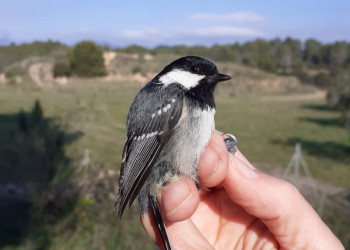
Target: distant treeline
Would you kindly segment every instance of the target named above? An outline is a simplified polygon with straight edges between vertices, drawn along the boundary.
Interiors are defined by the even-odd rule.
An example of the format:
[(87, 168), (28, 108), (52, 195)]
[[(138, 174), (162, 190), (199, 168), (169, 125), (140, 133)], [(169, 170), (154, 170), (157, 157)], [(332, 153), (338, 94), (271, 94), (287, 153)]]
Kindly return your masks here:
[(132, 45), (119, 50), (128, 53), (149, 53), (153, 54), (166, 53), (170, 53), (182, 55), (195, 55), (207, 57), (216, 61), (233, 62), (259, 68), (266, 71), (275, 72), (285, 72), (289, 73), (302, 71), (303, 67), (314, 68), (326, 68), (332, 71), (350, 66), (350, 44), (344, 41), (336, 42), (329, 44), (324, 44), (314, 39), (310, 39), (303, 43), (299, 39), (286, 38), (286, 40), (276, 39), (268, 41), (260, 39), (253, 41), (246, 42), (242, 44), (237, 43), (224, 45), (213, 45), (212, 47), (198, 46), (187, 46), (183, 45), (171, 46), (159, 46), (153, 49), (149, 49), (136, 45)]
[(32, 43), (26, 43), (19, 45), (12, 44), (8, 46), (0, 46), (0, 73), (4, 71), (6, 67), (16, 62), (21, 61), (26, 58), (36, 56), (49, 56), (52, 52), (63, 49), (68, 51), (69, 47), (59, 42), (48, 41), (46, 42), (40, 42), (36, 41)]
[[(136, 45), (132, 45), (124, 48), (115, 50), (127, 53), (146, 54), (144, 53), (157, 54), (168, 53), (181, 55), (196, 55), (205, 57), (220, 62), (232, 62), (258, 68), (270, 72), (275, 72), (285, 74), (293, 74), (298, 76), (303, 82), (310, 83), (324, 87), (328, 87), (332, 77), (340, 72), (350, 68), (350, 42), (340, 41), (328, 44), (324, 44), (314, 39), (310, 39), (303, 43), (299, 39), (286, 38), (285, 40), (275, 39), (268, 41), (260, 39), (253, 41), (246, 42), (241, 44), (237, 43), (222, 45), (214, 45), (210, 47), (202, 46), (187, 46), (183, 45), (171, 46), (159, 46), (151, 49)], [(83, 58), (78, 58), (75, 62), (73, 56), (76, 52), (74, 51), (82, 42), (71, 48), (59, 42), (47, 41), (49, 42), (34, 42), (30, 44), (0, 46), (0, 72), (4, 72), (6, 67), (25, 58), (35, 56), (52, 56), (58, 66), (56, 76), (74, 74), (74, 67), (79, 67), (77, 62), (87, 61)], [(97, 51), (91, 43), (85, 44), (85, 48), (79, 48), (86, 53), (91, 50), (98, 55)], [(105, 74), (101, 68), (96, 75), (101, 75)], [(316, 73), (312, 71), (316, 69)]]

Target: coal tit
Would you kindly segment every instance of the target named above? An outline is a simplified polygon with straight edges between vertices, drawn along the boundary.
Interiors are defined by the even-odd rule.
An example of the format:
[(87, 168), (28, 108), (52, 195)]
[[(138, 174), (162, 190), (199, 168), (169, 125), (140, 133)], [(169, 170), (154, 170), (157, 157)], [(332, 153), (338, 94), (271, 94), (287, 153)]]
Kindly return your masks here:
[(190, 177), (199, 185), (197, 170), (198, 161), (215, 128), (214, 116), (215, 112), (214, 90), (218, 82), (232, 79), (227, 75), (218, 73), (217, 67), (211, 62), (203, 58), (194, 56), (186, 56), (178, 59), (167, 66), (152, 80), (142, 88), (135, 98), (130, 108), (127, 121), (127, 136), (122, 156), (122, 161), (119, 180), (119, 190), (117, 196), (116, 206), (119, 210), (117, 216), (121, 217), (127, 205), (131, 206), (137, 196), (141, 212), (146, 214), (150, 206), (155, 219), (166, 249), (171, 249), (169, 241), (156, 198), (157, 192), (174, 178), (183, 176)]

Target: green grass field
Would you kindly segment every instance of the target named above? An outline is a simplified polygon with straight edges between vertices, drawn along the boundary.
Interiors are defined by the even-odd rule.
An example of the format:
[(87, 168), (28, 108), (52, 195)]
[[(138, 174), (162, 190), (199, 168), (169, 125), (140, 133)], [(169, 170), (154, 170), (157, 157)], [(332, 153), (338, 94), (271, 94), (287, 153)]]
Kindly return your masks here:
[[(301, 143), (304, 155), (314, 177), (319, 180), (330, 183), (335, 186), (350, 188), (350, 138), (339, 118), (339, 113), (327, 107), (324, 99), (292, 97), (255, 95), (233, 96), (226, 94), (232, 91), (230, 85), (218, 86), (216, 94), (217, 109), (216, 118), (216, 126), (218, 130), (235, 134), (239, 140), (239, 148), (252, 163), (263, 163), (278, 168), (285, 168), (290, 160), (297, 142)], [(123, 82), (104, 82), (97, 80), (76, 80), (67, 86), (57, 86), (44, 90), (33, 89), (27, 90), (17, 87), (0, 86), (0, 118), (19, 114), (19, 110), (30, 111), (35, 100), (40, 100), (46, 117), (58, 118), (63, 123), (67, 123), (70, 131), (79, 132), (81, 136), (67, 146), (64, 150), (70, 159), (73, 168), (78, 168), (83, 158), (85, 149), (91, 149), (92, 169), (97, 172), (102, 169), (119, 170), (125, 135), (125, 123), (129, 106), (141, 86), (135, 83)], [(154, 249), (153, 244), (148, 240), (139, 223), (137, 212), (128, 212), (122, 222), (112, 218), (113, 202), (107, 195), (101, 200), (91, 199), (86, 206), (80, 202), (72, 216), (84, 216), (72, 232), (61, 232), (64, 222), (56, 226), (52, 232), (51, 249), (97, 249), (96, 245), (105, 247), (98, 249)], [(2, 136), (12, 129), (0, 120), (0, 129)], [(104, 207), (100, 212), (93, 208), (98, 202)], [(0, 141), (0, 150), (4, 148), (6, 141), (3, 136)], [(143, 239), (140, 243), (135, 242), (134, 238)]]
[[(216, 126), (218, 130), (233, 133), (239, 138), (239, 147), (252, 162), (271, 164), (278, 167), (284, 167), (288, 164), (296, 142), (300, 142), (303, 148), (303, 152), (314, 176), (319, 179), (327, 181), (339, 186), (350, 187), (349, 179), (350, 175), (350, 143), (349, 136), (339, 118), (339, 114), (326, 106), (324, 99), (311, 100), (296, 98), (287, 98), (272, 96), (249, 95), (232, 97), (224, 95), (229, 86), (225, 85), (218, 87), (216, 94), (217, 109), (216, 118)], [(96, 82), (92, 80), (75, 82), (71, 85), (66, 87), (56, 87), (49, 90), (38, 90), (26, 91), (5, 87), (0, 88), (0, 114), (17, 114), (21, 109), (29, 111), (35, 100), (40, 100), (44, 108), (45, 116), (50, 117), (59, 117), (63, 119), (70, 119), (72, 129), (83, 133), (82, 137), (67, 148), (69, 156), (79, 160), (83, 158), (84, 149), (87, 148), (91, 150), (96, 165), (104, 164), (110, 169), (118, 169), (120, 164), (120, 157), (125, 137), (125, 125), (128, 109), (134, 97), (141, 86), (134, 83)]]

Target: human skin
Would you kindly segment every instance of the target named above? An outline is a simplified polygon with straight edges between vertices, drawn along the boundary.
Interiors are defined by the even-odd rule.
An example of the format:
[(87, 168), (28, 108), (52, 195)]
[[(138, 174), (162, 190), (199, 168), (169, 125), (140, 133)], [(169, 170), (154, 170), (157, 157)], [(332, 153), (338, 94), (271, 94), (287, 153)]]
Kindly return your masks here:
[[(255, 169), (238, 150), (234, 156), (227, 152), (226, 147), (223, 141), (222, 133), (215, 131), (212, 135), (211, 139), (200, 159), (198, 166), (199, 179), (202, 188), (198, 189), (193, 181), (187, 178), (179, 178), (162, 189), (158, 196), (158, 200), (160, 205), (170, 241), (174, 249), (328, 249), (344, 249), (340, 241), (323, 222), (318, 215), (293, 185), (283, 180), (265, 174)], [(142, 223), (147, 233), (158, 246), (163, 247), (163, 243), (155, 225), (154, 218), (147, 214), (141, 216)]]

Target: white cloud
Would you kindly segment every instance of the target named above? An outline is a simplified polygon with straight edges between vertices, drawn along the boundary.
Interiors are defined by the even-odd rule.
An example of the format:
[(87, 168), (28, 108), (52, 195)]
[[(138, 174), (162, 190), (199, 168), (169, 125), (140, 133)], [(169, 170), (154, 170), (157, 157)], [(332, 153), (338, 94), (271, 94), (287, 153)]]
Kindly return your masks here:
[(90, 29), (86, 27), (78, 27), (76, 31), (78, 33), (84, 34), (88, 34), (92, 33)]
[(161, 32), (155, 29), (151, 29), (150, 28), (142, 30), (128, 29), (123, 30), (120, 35), (122, 38), (131, 39), (152, 39), (167, 38), (171, 37), (171, 34), (167, 33)]
[(194, 34), (198, 36), (209, 37), (249, 37), (263, 36), (265, 35), (261, 32), (253, 29), (247, 28), (236, 27), (226, 26), (219, 26), (215, 27), (211, 27), (198, 29), (193, 31), (193, 35)]
[(198, 13), (191, 16), (190, 15), (190, 19), (199, 20), (221, 20), (227, 21), (248, 22), (262, 22), (266, 19), (262, 16), (254, 13), (248, 12), (236, 12), (234, 13), (223, 14), (205, 13)]
[(172, 31), (161, 32), (157, 30), (153, 29), (138, 30), (130, 29), (126, 29), (121, 32), (118, 37), (126, 39), (143, 40), (159, 40), (173, 38), (180, 38), (184, 36), (205, 37), (244, 37), (265, 36), (262, 32), (253, 29), (241, 27), (223, 26), (215, 26), (213, 27), (199, 28), (191, 30), (187, 29)]
[(139, 44), (148, 46), (152, 46), (162, 44), (174, 45), (175, 44), (184, 44), (189, 45), (198, 44), (211, 45), (214, 43), (226, 43), (231, 42), (234, 40), (238, 41), (248, 39), (253, 39), (259, 37), (266, 37), (266, 34), (260, 31), (251, 28), (230, 26), (211, 26), (207, 27), (198, 28), (190, 27), (182, 27), (182, 29), (172, 30), (173, 29), (166, 30), (150, 28), (146, 29), (124, 29), (113, 36), (121, 44)]

